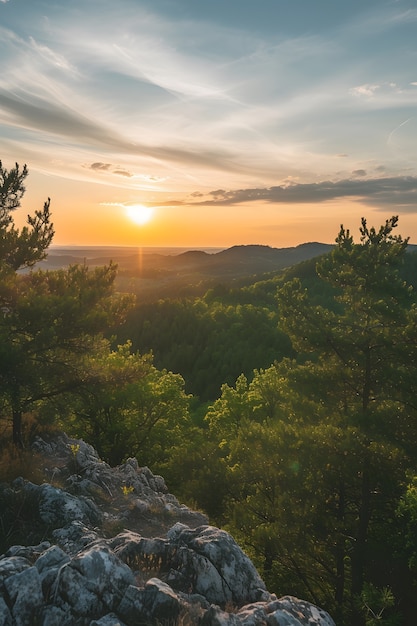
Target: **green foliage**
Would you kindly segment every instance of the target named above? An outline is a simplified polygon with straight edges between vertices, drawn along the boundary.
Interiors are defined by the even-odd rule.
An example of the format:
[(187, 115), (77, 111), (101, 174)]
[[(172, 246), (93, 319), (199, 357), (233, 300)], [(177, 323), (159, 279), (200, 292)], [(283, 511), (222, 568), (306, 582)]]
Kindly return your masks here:
[(132, 340), (133, 348), (143, 353), (153, 350), (156, 366), (180, 373), (185, 378), (187, 391), (199, 397), (202, 402), (213, 400), (218, 396), (222, 384), (232, 384), (242, 372), (249, 378), (255, 368), (268, 367), (275, 360), (293, 354), (286, 334), (278, 329), (274, 290), (267, 305), (258, 300), (259, 289), (223, 290), (210, 291), (202, 299), (175, 301), (161, 301), (151, 304), (139, 305), (130, 313), (127, 323), (117, 333), (119, 341)]
[(379, 589), (370, 584), (365, 584), (361, 596), (361, 607), (365, 614), (366, 618), (366, 626), (398, 626), (401, 622), (401, 616), (397, 615), (389, 616), (389, 609), (393, 607), (395, 603), (394, 595), (390, 589), (386, 587)]
[(406, 490), (399, 503), (397, 513), (398, 516), (403, 525), (404, 540), (403, 548), (407, 556), (409, 567), (415, 575), (417, 572), (417, 477), (413, 476), (407, 486)]
[(202, 510), (209, 515), (211, 520), (220, 526), (224, 524), (225, 504), (232, 495), (234, 487), (230, 480), (230, 471), (227, 464), (226, 451), (220, 446), (216, 437), (207, 430), (191, 426), (182, 430), (182, 435), (172, 450), (169, 459), (159, 468), (166, 479), (171, 492), (175, 493), (180, 500), (186, 502), (195, 509)]
[(89, 369), (89, 384), (62, 394), (53, 401), (45, 402), (40, 411), (41, 418), (48, 419), (48, 414), (60, 415), (62, 426), (74, 436), (82, 437), (94, 445), (101, 457), (113, 465), (119, 464), (130, 456), (138, 456), (142, 465), (154, 465), (163, 462), (176, 442), (182, 429), (188, 420), (188, 398), (183, 389), (184, 383), (181, 377), (170, 372), (157, 370), (153, 365), (151, 356), (131, 352), (131, 345), (127, 343), (113, 351), (105, 351), (101, 355), (93, 354), (90, 358)]
[(115, 268), (111, 266), (90, 271), (85, 267), (75, 266), (66, 271), (48, 272), (33, 272), (26, 275), (14, 277), (13, 300), (9, 301), (9, 310), (0, 323), (0, 387), (3, 398), (9, 406), (14, 418), (37, 406), (40, 401), (70, 391), (74, 391), (92, 381), (97, 374), (96, 368), (92, 371), (89, 366), (92, 354), (98, 355), (109, 350), (109, 344), (103, 337), (103, 333), (122, 313), (129, 303), (128, 298), (116, 299), (112, 293), (112, 285), (115, 275)]

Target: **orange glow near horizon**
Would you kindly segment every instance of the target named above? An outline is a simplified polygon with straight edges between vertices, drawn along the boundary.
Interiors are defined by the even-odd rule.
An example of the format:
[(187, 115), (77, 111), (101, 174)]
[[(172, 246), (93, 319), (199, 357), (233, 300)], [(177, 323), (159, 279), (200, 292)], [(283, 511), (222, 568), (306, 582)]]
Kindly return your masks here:
[[(174, 192), (169, 195), (183, 204), (163, 206), (168, 192), (141, 192), (139, 202), (135, 203), (131, 196), (115, 201), (121, 192), (118, 188), (100, 187), (98, 196), (96, 186), (83, 182), (70, 185), (66, 180), (41, 177), (35, 174), (28, 179), (27, 192), (23, 198), (22, 207), (14, 214), (16, 225), (20, 228), (24, 225), (28, 213), (33, 214), (36, 209), (41, 208), (47, 196), (51, 195), (51, 210), (55, 233), (53, 244), (61, 246), (120, 246), (149, 247), (226, 248), (235, 245), (261, 244), (279, 248), (295, 246), (310, 241), (333, 243), (342, 223), (357, 237), (362, 215), (367, 218), (369, 224), (378, 227), (395, 212), (376, 210), (353, 199), (343, 199), (318, 203), (290, 204), (255, 201), (234, 205), (209, 205), (188, 204)], [(398, 233), (405, 237), (410, 236), (411, 244), (417, 240), (416, 222), (414, 214), (400, 215)], [(134, 215), (127, 215), (127, 209), (132, 210), (136, 206)], [(155, 206), (159, 198), (163, 200), (160, 206)]]
[[(100, 207), (100, 220), (96, 216), (96, 211), (78, 208), (69, 212), (61, 212), (53, 218), (55, 229), (54, 245), (166, 247), (179, 247), (196, 248), (215, 247), (226, 248), (235, 245), (263, 244), (275, 247), (289, 247), (311, 241), (333, 243), (342, 223), (354, 233), (358, 232), (361, 216), (367, 217), (369, 224), (380, 226), (389, 215), (374, 212), (354, 202), (314, 206), (304, 205), (278, 207), (254, 203), (250, 205), (229, 207), (215, 206), (207, 208), (183, 207), (159, 207), (153, 210), (152, 218), (138, 223), (128, 216), (124, 207)], [(410, 235), (404, 218), (399, 224), (399, 232), (405, 236)]]

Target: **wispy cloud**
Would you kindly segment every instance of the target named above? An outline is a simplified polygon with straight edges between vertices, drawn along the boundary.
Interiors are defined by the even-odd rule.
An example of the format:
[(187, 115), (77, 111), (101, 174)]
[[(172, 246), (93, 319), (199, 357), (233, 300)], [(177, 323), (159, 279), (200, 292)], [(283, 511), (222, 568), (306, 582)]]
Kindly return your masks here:
[(0, 106), (7, 117), (7, 122), (19, 128), (28, 129), (48, 135), (65, 137), (68, 141), (86, 143), (107, 150), (116, 150), (131, 155), (144, 155), (158, 159), (191, 164), (199, 164), (208, 167), (222, 167), (226, 169), (232, 169), (238, 166), (226, 163), (232, 158), (232, 153), (226, 151), (196, 150), (165, 146), (149, 145), (129, 139), (108, 126), (104, 122), (96, 121), (81, 112), (55, 102), (50, 102), (25, 92), (10, 94), (0, 90)]
[[(207, 199), (192, 203), (197, 206), (232, 205), (263, 201), (268, 203), (285, 204), (317, 204), (341, 198), (352, 198), (362, 203), (375, 207), (382, 207), (391, 206), (393, 210), (397, 207), (409, 212), (417, 212), (417, 177), (413, 176), (406, 177), (390, 177), (359, 180), (355, 179), (347, 179), (334, 182), (330, 181), (308, 184), (301, 184), (293, 183), (265, 188), (241, 189), (228, 191), (221, 189), (209, 192)], [(361, 178), (366, 175), (366, 171), (358, 170), (354, 174)]]

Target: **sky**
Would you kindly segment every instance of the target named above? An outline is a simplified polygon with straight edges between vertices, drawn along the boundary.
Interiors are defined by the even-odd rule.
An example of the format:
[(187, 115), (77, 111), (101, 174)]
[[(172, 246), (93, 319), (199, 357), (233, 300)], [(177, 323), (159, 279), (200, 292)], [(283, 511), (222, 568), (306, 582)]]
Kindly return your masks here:
[(17, 162), (28, 166), (27, 192), (14, 220), (19, 227), (50, 196), (56, 245), (174, 246), (196, 248), (254, 244), (287, 247), (310, 241), (333, 242), (342, 224), (358, 237), (361, 216), (377, 228), (393, 215), (399, 215), (398, 232), (417, 244), (417, 1), (409, 0), (133, 0), (0, 0), (0, 158), (7, 169)]

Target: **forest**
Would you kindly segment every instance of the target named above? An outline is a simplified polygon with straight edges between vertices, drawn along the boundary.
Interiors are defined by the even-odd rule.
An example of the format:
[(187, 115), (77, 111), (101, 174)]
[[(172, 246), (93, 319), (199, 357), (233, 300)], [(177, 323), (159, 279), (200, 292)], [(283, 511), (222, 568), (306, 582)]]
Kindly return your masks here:
[[(118, 284), (118, 268), (113, 264), (91, 268), (82, 263), (55, 270), (37, 269), (46, 257), (54, 235), (49, 199), (19, 230), (14, 223), (14, 212), (21, 204), (28, 172), (26, 166), (7, 169), (0, 164), (0, 482), (12, 479), (36, 433), (57, 428), (93, 444), (102, 458), (115, 466), (130, 456), (164, 476), (171, 492), (188, 505), (207, 513), (212, 523), (228, 530), (250, 556), (271, 592), (293, 594), (325, 608), (339, 626), (415, 624), (417, 580), (417, 253), (409, 251), (408, 239), (398, 234), (398, 216), (392, 216), (376, 229), (362, 218), (357, 238), (342, 225), (329, 252), (286, 268), (252, 276), (232, 283), (218, 281), (203, 293), (157, 298), (143, 302)], [(8, 536), (0, 515), (0, 533), (3, 546)]]

